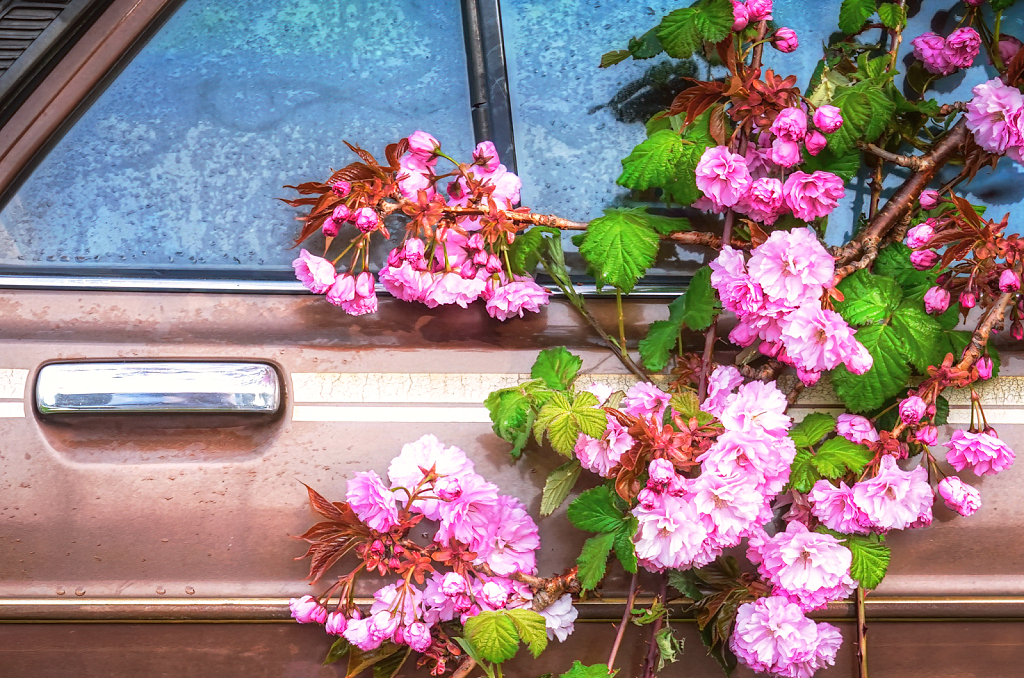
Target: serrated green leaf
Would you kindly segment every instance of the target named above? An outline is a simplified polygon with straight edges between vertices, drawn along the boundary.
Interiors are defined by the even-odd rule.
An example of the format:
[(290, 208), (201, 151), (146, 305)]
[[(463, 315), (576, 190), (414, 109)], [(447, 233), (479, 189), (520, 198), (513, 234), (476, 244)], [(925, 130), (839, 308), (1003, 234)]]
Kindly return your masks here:
[(679, 658), (683, 651), (684, 645), (683, 641), (675, 636), (673, 630), (669, 627), (664, 627), (655, 634), (655, 643), (658, 650), (658, 661), (656, 673), (660, 673), (668, 663), (675, 663)]
[(618, 668), (611, 672), (606, 664), (584, 665), (578, 660), (574, 660), (573, 664), (569, 671), (561, 675), (560, 678), (608, 678), (618, 673)]
[(834, 303), (836, 311), (851, 325), (862, 325), (886, 320), (898, 307), (902, 299), (902, 291), (896, 281), (891, 278), (871, 274), (862, 268), (841, 281), (837, 287), (844, 296), (844, 301)]
[(929, 288), (934, 285), (938, 274), (937, 267), (923, 271), (916, 270), (911, 263), (910, 259), (911, 249), (901, 242), (896, 242), (885, 247), (880, 250), (874, 265), (874, 273), (895, 279), (903, 290), (905, 299), (922, 299)]
[(707, 0), (699, 4), (697, 13), (694, 18), (694, 23), (701, 38), (712, 43), (719, 43), (732, 33), (732, 27), (734, 23), (734, 14), (731, 0)]
[(401, 650), (401, 646), (391, 642), (386, 642), (379, 647), (375, 649), (367, 651), (363, 651), (356, 647), (352, 647), (349, 654), (349, 660), (347, 669), (346, 678), (352, 678), (368, 668), (388, 658)]
[(541, 351), (531, 369), (531, 378), (542, 380), (549, 388), (560, 391), (567, 391), (577, 376), (582, 365), (582, 359), (571, 353), (564, 347), (553, 347)]
[(863, 536), (851, 535), (845, 539), (845, 545), (852, 552), (851, 577), (859, 582), (861, 587), (867, 590), (872, 590), (878, 587), (885, 575), (890, 561), (890, 549), (881, 542), (885, 538), (880, 538), (876, 535)]
[(645, 190), (649, 188), (665, 186), (676, 178), (676, 169), (685, 154), (687, 146), (678, 134), (670, 130), (659, 130), (635, 147), (628, 157), (622, 160), (623, 171), (616, 183), (624, 187), (636, 190)]
[(639, 38), (631, 38), (628, 44), (628, 50), (634, 59), (642, 60), (652, 58), (665, 51), (657, 37), (657, 27), (655, 27), (645, 33)]
[(952, 331), (959, 323), (959, 305), (955, 303), (949, 306), (946, 311), (936, 316), (935, 317), (944, 331)]
[(619, 561), (622, 565), (625, 571), (632, 574), (637, 572), (638, 564), (635, 550), (635, 546), (632, 539), (636, 532), (638, 527), (638, 519), (634, 516), (629, 516), (623, 523), (616, 534), (613, 545), (616, 556)]
[(701, 38), (698, 32), (695, 18), (699, 10), (694, 7), (688, 7), (675, 10), (662, 19), (656, 30), (656, 34), (668, 55), (678, 59), (686, 59), (692, 56), (701, 46)]
[(649, 267), (654, 263), (660, 240), (656, 231), (644, 222), (645, 210), (618, 210), (608, 209), (604, 216), (590, 222), (579, 250), (587, 263), (588, 274), (594, 277), (599, 288), (605, 285), (611, 285), (626, 293), (630, 292)]
[(837, 175), (847, 184), (857, 175), (862, 163), (860, 152), (856, 150), (852, 150), (840, 155), (826, 147), (815, 156), (811, 156), (804, 148), (803, 155), (804, 161), (800, 170), (810, 174), (816, 171), (824, 171)]
[(850, 87), (838, 89), (831, 104), (841, 109), (844, 123), (838, 130), (828, 135), (828, 148), (837, 154), (842, 155), (857, 148), (858, 141), (875, 141), (887, 127), (895, 110), (895, 104), (880, 86), (872, 81), (863, 81)]
[(994, 12), (1004, 11), (1015, 4), (1016, 0), (991, 0), (990, 4), (993, 11)]
[(893, 29), (902, 29), (906, 24), (906, 10), (899, 5), (886, 3), (878, 6), (878, 13), (882, 23), (888, 28)]
[(682, 298), (682, 306), (679, 317), (686, 326), (697, 331), (703, 331), (709, 327), (714, 317), (721, 309), (716, 290), (712, 286), (710, 282), (711, 271), (710, 266), (704, 266), (698, 270), (688, 284), (686, 292)]
[(502, 611), (483, 611), (465, 621), (464, 628), (466, 634), (481, 657), (490, 662), (501, 663), (514, 657), (518, 649), (520, 640), (514, 623), (511, 618)]
[(870, 449), (863, 445), (854, 443), (843, 437), (837, 436), (824, 442), (814, 455), (811, 461), (823, 477), (830, 479), (837, 479), (849, 472), (856, 474), (861, 472), (874, 456)]
[(798, 449), (791, 467), (789, 486), (797, 491), (805, 493), (810, 492), (813, 484), (822, 478), (814, 465), (811, 453), (806, 449)]
[(687, 389), (673, 395), (668, 405), (686, 419), (697, 417), (700, 410), (699, 408), (700, 402), (695, 392)]
[(540, 515), (545, 516), (550, 515), (559, 508), (574, 487), (581, 473), (582, 468), (578, 460), (573, 460), (555, 469), (548, 475), (543, 490), (540, 508)]
[(350, 651), (351, 647), (348, 641), (344, 637), (339, 637), (334, 642), (328, 652), (324, 660), (323, 665), (324, 666), (337, 662), (346, 655)]
[(593, 590), (603, 578), (605, 574), (608, 560), (616, 536), (615, 533), (608, 532), (587, 539), (583, 546), (582, 551), (576, 562), (578, 569), (578, 578), (583, 590)]
[(683, 140), (691, 145), (684, 146), (684, 151), (678, 160), (673, 175), (674, 179), (662, 187), (661, 200), (668, 204), (676, 204), (687, 206), (700, 198), (702, 194), (696, 185), (696, 167), (707, 148), (716, 144), (709, 130), (710, 110), (700, 116), (686, 128), (683, 134)]
[(939, 426), (948, 424), (949, 402), (944, 396), (940, 395), (936, 399), (936, 413), (934, 419), (934, 424)]
[(503, 389), (490, 393), (484, 403), (489, 412), (494, 433), (504, 440), (513, 443), (514, 447), (511, 453), (514, 459), (519, 457), (525, 445), (535, 417), (534, 407), (535, 403), (524, 391), (522, 386), (513, 388)]
[(832, 415), (825, 413), (810, 413), (798, 424), (789, 431), (789, 436), (797, 447), (810, 447), (817, 444), (827, 435), (835, 430), (837, 422)]
[(876, 7), (875, 0), (843, 0), (840, 8), (839, 19), (839, 29), (848, 35), (858, 32), (864, 24), (876, 11)]
[(615, 504), (614, 491), (605, 485), (582, 492), (569, 506), (567, 512), (570, 522), (579, 529), (599, 533), (613, 533), (618, 531), (626, 521), (626, 515)]
[(547, 646), (548, 642), (545, 618), (535, 611), (523, 608), (503, 610), (512, 619), (520, 639), (525, 642), (534, 658), (538, 657)]
[(663, 370), (670, 360), (672, 348), (676, 348), (682, 323), (669, 320), (653, 321), (648, 329), (647, 335), (639, 343), (639, 351), (644, 367), (655, 372)]
[(703, 331), (710, 325), (714, 317), (722, 309), (715, 290), (710, 283), (711, 267), (701, 267), (693, 277), (685, 294), (678, 297), (669, 304), (670, 319), (652, 323), (645, 338), (639, 343), (639, 352), (646, 368), (656, 371), (663, 369), (668, 363), (672, 349), (676, 346), (679, 334), (684, 325), (698, 331)]
[(817, 84), (814, 85), (812, 93), (809, 98), (811, 104), (817, 107), (826, 104), (830, 104), (834, 96), (840, 88), (847, 87), (851, 84), (851, 80), (838, 71), (828, 68), (823, 61), (819, 61), (819, 66), (821, 69), (821, 77)]
[(593, 438), (601, 438), (607, 426), (607, 419), (603, 410), (599, 409), (596, 396), (586, 390), (576, 393), (571, 403), (566, 395), (560, 392), (555, 392), (547, 403), (540, 409), (533, 430), (537, 442), (541, 445), (545, 432), (553, 449), (561, 454), (568, 456), (572, 454), (577, 438), (581, 432)]
[(888, 398), (896, 394), (906, 385), (910, 375), (909, 366), (901, 356), (906, 352), (901, 339), (892, 327), (885, 325), (873, 325), (858, 329), (855, 336), (869, 351), (874, 361), (872, 368), (862, 375), (856, 375), (848, 371), (844, 366), (840, 366), (831, 372), (834, 391), (851, 412), (863, 412), (877, 408)]
[(544, 237), (560, 237), (560, 233), (555, 229), (535, 226), (518, 235), (509, 247), (508, 254), (509, 262), (514, 273), (520, 275), (531, 274), (539, 263), (545, 246)]
[(601, 57), (599, 65), (600, 68), (607, 68), (622, 62), (632, 56), (630, 50), (615, 50), (604, 53)]
[(694, 575), (689, 571), (670, 570), (668, 573), (668, 584), (693, 601), (698, 601), (702, 599), (704, 595), (697, 585)]
[(943, 332), (937, 320), (925, 312), (920, 301), (907, 301), (900, 306), (892, 318), (892, 325), (902, 340), (901, 346), (906, 349), (902, 356), (915, 367), (920, 374), (927, 375), (927, 367), (940, 364), (945, 356), (942, 339)]
[(680, 217), (669, 217), (660, 215), (644, 214), (643, 221), (661, 235), (670, 235), (674, 233), (691, 231), (692, 227), (689, 219)]
[(395, 678), (401, 670), (406, 661), (412, 652), (412, 648), (406, 648), (404, 652), (399, 651), (373, 665), (373, 674), (374, 678)]

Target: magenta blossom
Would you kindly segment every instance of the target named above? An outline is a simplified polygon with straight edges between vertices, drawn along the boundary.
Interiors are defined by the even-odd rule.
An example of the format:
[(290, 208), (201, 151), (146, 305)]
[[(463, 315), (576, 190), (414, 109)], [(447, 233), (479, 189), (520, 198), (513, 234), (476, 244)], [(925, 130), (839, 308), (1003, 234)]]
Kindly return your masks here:
[(998, 47), (999, 55), (1004, 65), (1008, 65), (1016, 55), (1024, 44), (1020, 40), (1013, 36), (1007, 35), (1001, 35)]
[(540, 546), (537, 526), (522, 503), (512, 497), (500, 496), (495, 504), (484, 509), (489, 515), (489, 519), (494, 527), (494, 531), (477, 551), (478, 560), (486, 563), (495, 574), (509, 576), (516, 572), (531, 574), (536, 573), (536, 561), (535, 552)]
[(911, 265), (917, 270), (922, 271), (932, 268), (938, 262), (939, 256), (934, 250), (925, 249), (923, 250), (916, 250), (910, 254)]
[(798, 36), (792, 29), (785, 27), (781, 27), (776, 32), (772, 38), (771, 43), (774, 48), (784, 53), (790, 53), (796, 50), (799, 46)]
[(894, 456), (884, 454), (879, 463), (879, 471), (875, 477), (855, 483), (853, 490), (854, 503), (867, 517), (871, 526), (879, 530), (905, 529), (922, 519), (931, 520), (931, 507), (934, 498), (927, 477), (927, 470), (922, 464), (908, 472), (898, 468)]
[(786, 210), (782, 193), (782, 183), (780, 179), (765, 177), (756, 179), (752, 182), (748, 191), (736, 206), (737, 210), (754, 220), (771, 226)]
[(787, 678), (810, 678), (816, 670), (833, 665), (842, 640), (839, 630), (827, 623), (818, 624), (807, 618), (799, 607), (778, 596), (772, 596), (741, 605), (737, 611), (735, 626), (730, 641), (730, 648), (740, 661), (754, 671)]
[(340, 612), (336, 611), (328, 614), (325, 623), (325, 630), (329, 635), (342, 636), (347, 626), (347, 618)]
[(733, 31), (742, 31), (748, 24), (750, 19), (746, 4), (739, 0), (732, 0), (734, 22), (732, 28)]
[(748, 269), (752, 278), (759, 283), (765, 294), (774, 299), (784, 300), (789, 304), (796, 306), (813, 301), (819, 298), (825, 285), (830, 282), (834, 274), (834, 259), (822, 246), (810, 228), (799, 228), (790, 232), (774, 231), (763, 244), (755, 249), (748, 264)]
[(398, 524), (398, 510), (395, 495), (385, 487), (379, 476), (373, 471), (356, 473), (354, 478), (348, 482), (346, 498), (350, 506), (360, 521), (377, 532), (386, 532)]
[(986, 356), (983, 356), (978, 359), (975, 365), (981, 379), (986, 380), (990, 379), (993, 373), (994, 365), (990, 357)]
[(549, 304), (550, 291), (539, 285), (531, 278), (527, 276), (516, 276), (513, 281), (498, 287), (487, 296), (485, 292), (487, 314), (494, 318), (503, 321), (514, 316), (523, 317), (525, 311), (539, 312), (541, 306)]
[(823, 132), (828, 133), (832, 133), (838, 130), (842, 126), (843, 122), (841, 111), (838, 107), (827, 105), (822, 105), (815, 110), (813, 117), (813, 122), (816, 127)]
[(797, 107), (789, 107), (780, 111), (770, 128), (771, 132), (781, 139), (794, 142), (802, 141), (806, 135), (807, 131), (807, 116), (801, 108)]
[[(393, 458), (388, 467), (388, 477), (391, 482), (391, 490), (402, 492), (396, 496), (406, 499), (423, 483), (428, 473), (432, 470), (439, 478), (458, 478), (474, 473), (474, 465), (462, 450), (453, 446), (446, 447), (435, 436), (428, 434), (415, 441), (404, 445), (399, 455)], [(415, 512), (421, 512), (428, 520), (438, 520), (440, 516), (440, 500), (432, 498), (418, 498), (410, 508)]]
[(862, 416), (845, 413), (837, 416), (837, 426), (836, 430), (838, 434), (855, 443), (861, 444), (875, 442), (879, 441), (879, 436), (870, 420)]
[(972, 308), (976, 305), (977, 299), (976, 295), (973, 291), (965, 290), (959, 294), (959, 302), (962, 307), (968, 309)]
[(426, 132), (422, 131), (415, 131), (408, 138), (409, 151), (413, 154), (421, 157), (427, 159), (433, 156), (436, 151), (440, 149), (440, 143), (433, 136)]
[(617, 465), (623, 453), (632, 448), (634, 442), (622, 425), (610, 415), (606, 415), (607, 421), (607, 427), (602, 438), (596, 440), (581, 433), (578, 438), (574, 451), (575, 455), (584, 468), (602, 477), (612, 477), (611, 469)]
[(375, 210), (369, 207), (362, 207), (355, 211), (354, 215), (354, 221), (357, 228), (363, 233), (368, 233), (376, 229), (380, 222), (379, 218)]
[(747, 0), (746, 4), (749, 15), (750, 21), (772, 20), (773, 3), (772, 0)]
[(357, 316), (377, 312), (378, 302), (375, 289), (373, 274), (367, 271), (362, 271), (355, 279), (354, 290), (355, 294), (351, 300), (342, 302), (340, 305), (343, 310), (350, 315)]
[(341, 307), (355, 298), (355, 279), (349, 272), (338, 276), (333, 284), (326, 294), (327, 301), (333, 305)]
[(969, 68), (979, 53), (981, 45), (981, 38), (975, 29), (968, 26), (955, 29), (945, 40), (944, 50), (947, 61), (957, 68)]
[(424, 294), (423, 303), (431, 309), (441, 305), (456, 304), (463, 308), (467, 308), (468, 304), (476, 300), (483, 292), (487, 281), (475, 278), (465, 278), (458, 273), (452, 272), (435, 274), (433, 282)]
[(805, 139), (805, 147), (811, 156), (816, 156), (827, 146), (827, 141), (823, 134), (817, 131), (811, 131)]
[(301, 624), (311, 623), (324, 624), (328, 617), (328, 610), (316, 600), (313, 596), (305, 595), (298, 599), (294, 598), (290, 599), (289, 604), (291, 615), (297, 622)]
[(1014, 270), (1007, 268), (1001, 274), (999, 280), (999, 287), (1000, 291), (1005, 293), (1010, 292), (1016, 292), (1021, 289), (1021, 280), (1019, 275)]
[(750, 187), (751, 177), (743, 157), (730, 152), (726, 146), (707, 147), (696, 167), (696, 185), (716, 206), (731, 207), (737, 204)]
[(949, 476), (939, 481), (938, 490), (948, 508), (964, 516), (969, 516), (975, 513), (982, 505), (980, 495), (976, 489), (965, 483), (958, 476)]
[(327, 218), (323, 223), (321, 229), (323, 233), (326, 237), (334, 237), (338, 235), (340, 229), (339, 224), (332, 216)]
[(934, 229), (935, 221), (932, 219), (928, 219), (923, 222), (909, 229), (906, 239), (906, 244), (913, 249), (919, 249), (927, 246), (934, 235)]
[(940, 197), (938, 191), (931, 189), (923, 190), (919, 198), (919, 202), (922, 209), (927, 210), (932, 210), (938, 205)]
[(434, 283), (434, 276), (427, 271), (415, 269), (408, 261), (402, 261), (398, 267), (384, 267), (379, 274), (380, 280), (385, 290), (394, 297), (403, 301), (422, 302), (425, 298), (427, 292)]
[(910, 396), (901, 402), (899, 406), (899, 415), (902, 422), (907, 425), (913, 425), (918, 423), (925, 414), (927, 410), (927, 405), (919, 396)]
[(788, 168), (792, 167), (800, 163), (802, 159), (799, 142), (787, 140), (780, 137), (773, 140), (771, 149), (768, 153), (770, 161), (781, 167)]
[(800, 171), (791, 174), (787, 179), (783, 188), (786, 203), (797, 218), (806, 221), (812, 221), (818, 217), (826, 216), (832, 212), (838, 204), (838, 200), (846, 194), (842, 180), (836, 175), (822, 171), (816, 171), (810, 175)]
[(929, 32), (916, 37), (911, 41), (914, 48), (913, 53), (915, 58), (922, 62), (926, 70), (931, 73), (946, 76), (956, 71), (956, 66), (949, 62), (949, 55), (945, 48), (945, 39), (934, 33)]
[(335, 282), (337, 275), (334, 265), (325, 259), (311, 254), (306, 250), (301, 249), (299, 258), (295, 259), (292, 263), (297, 278), (310, 291), (317, 294), (324, 294)]
[(856, 506), (851, 488), (841, 481), (838, 488), (834, 486), (828, 481), (823, 479), (816, 482), (808, 496), (812, 506), (812, 514), (819, 519), (824, 526), (832, 530), (846, 534), (868, 534), (870, 522), (867, 516)]
[(635, 384), (626, 392), (626, 396), (620, 405), (620, 409), (627, 414), (634, 416), (649, 417), (653, 415), (660, 419), (671, 399), (671, 395), (663, 391), (650, 382), (640, 382)]
[(998, 438), (987, 433), (957, 430), (952, 434), (950, 442), (945, 444), (949, 449), (946, 459), (958, 472), (970, 466), (976, 475), (994, 475), (1008, 468), (1015, 460), (1015, 452)]
[(942, 287), (932, 287), (924, 294), (924, 304), (927, 313), (934, 314), (942, 313), (948, 308), (950, 301), (950, 293)]

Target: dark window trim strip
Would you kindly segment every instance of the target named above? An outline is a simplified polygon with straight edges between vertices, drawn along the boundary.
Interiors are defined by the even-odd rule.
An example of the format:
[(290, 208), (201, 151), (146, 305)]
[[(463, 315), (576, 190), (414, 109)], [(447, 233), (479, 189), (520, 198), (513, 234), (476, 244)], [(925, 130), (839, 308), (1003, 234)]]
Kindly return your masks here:
[(493, 142), (503, 163), (515, 173), (516, 168), (515, 143), (499, 0), (461, 0), (474, 131), (477, 142), (489, 140)]

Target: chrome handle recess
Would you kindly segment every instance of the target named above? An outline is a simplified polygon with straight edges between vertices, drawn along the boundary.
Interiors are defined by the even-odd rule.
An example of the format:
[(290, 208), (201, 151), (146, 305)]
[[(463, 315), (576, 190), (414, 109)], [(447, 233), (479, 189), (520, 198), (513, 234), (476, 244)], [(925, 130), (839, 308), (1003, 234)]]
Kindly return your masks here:
[(111, 412), (118, 413), (270, 413), (280, 408), (281, 388), (278, 373), (270, 365), (253, 363), (173, 362), (129, 362), (125, 363), (72, 363), (47, 365), (40, 369), (36, 382), (36, 406), (42, 414)]

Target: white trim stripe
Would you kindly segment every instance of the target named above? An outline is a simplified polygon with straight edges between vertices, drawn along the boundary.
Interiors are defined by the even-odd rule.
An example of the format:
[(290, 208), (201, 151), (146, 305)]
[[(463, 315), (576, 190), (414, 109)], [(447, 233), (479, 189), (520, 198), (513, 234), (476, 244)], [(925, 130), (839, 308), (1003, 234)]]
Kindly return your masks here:
[(351, 407), (346, 406), (294, 405), (292, 416), (292, 421), (315, 422), (390, 423), (490, 423), (489, 413), (485, 407), (425, 407), (388, 405)]
[(0, 369), (0, 398), (5, 399), (21, 399), (25, 397), (25, 389), (29, 370), (25, 369)]
[(18, 401), (16, 402), (0, 402), (0, 418), (25, 418), (25, 405), (23, 401)]

